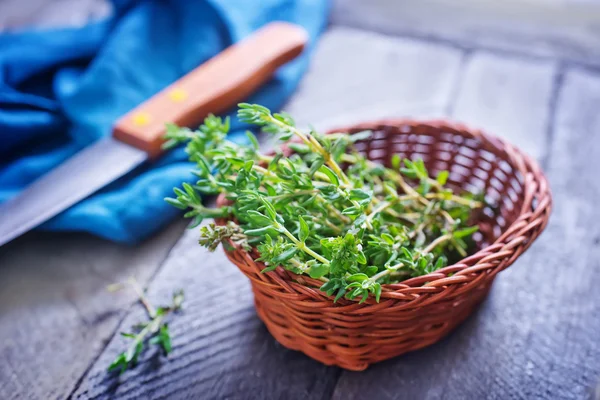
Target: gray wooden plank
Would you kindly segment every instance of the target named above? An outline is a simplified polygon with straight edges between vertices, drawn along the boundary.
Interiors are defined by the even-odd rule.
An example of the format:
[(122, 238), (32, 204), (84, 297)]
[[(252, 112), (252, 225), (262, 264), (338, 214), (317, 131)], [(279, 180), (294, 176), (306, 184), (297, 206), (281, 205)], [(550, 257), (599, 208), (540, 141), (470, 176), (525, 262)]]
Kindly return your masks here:
[(554, 137), (548, 171), (555, 202), (555, 210), (547, 230), (525, 255), (510, 268), (499, 275), (490, 295), (477, 312), (452, 334), (434, 346), (374, 366), (363, 373), (345, 373), (340, 377), (333, 399), (360, 399), (367, 393), (373, 398), (419, 399), (458, 398), (515, 399), (590, 399), (600, 377), (600, 318), (600, 301), (595, 284), (600, 278), (600, 228), (596, 221), (600, 218), (600, 211), (596, 205), (600, 190), (597, 173), (600, 168), (600, 123), (597, 111), (600, 106), (600, 75), (570, 69), (566, 74), (557, 105), (558, 110), (554, 120)]
[[(150, 297), (155, 300), (166, 300), (173, 289), (183, 286), (188, 296), (184, 314), (172, 320), (174, 350), (167, 363), (149, 354), (142, 359), (139, 367), (126, 373), (119, 379), (106, 373), (105, 368), (125, 343), (120, 337), (114, 338), (83, 380), (73, 397), (82, 399), (123, 398), (242, 398), (246, 399), (313, 398), (329, 398), (339, 375), (339, 369), (324, 366), (299, 353), (284, 349), (271, 337), (255, 315), (251, 292), (246, 278), (220, 253), (210, 254), (196, 244), (196, 231), (184, 236), (174, 249), (150, 288)], [(358, 119), (405, 115), (416, 113), (441, 115), (447, 107), (457, 76), (462, 53), (455, 50), (410, 40), (394, 40), (353, 30), (332, 28), (320, 42), (310, 71), (295, 97), (286, 108), (301, 123), (314, 122), (318, 126), (354, 122)], [(123, 330), (143, 316), (139, 308), (122, 325)], [(424, 92), (418, 90), (424, 86), (429, 89)], [(442, 63), (433, 63), (441, 58)]]
[(595, 1), (535, 0), (405, 0), (401, 1), (393, 0), (335, 0), (331, 19), (334, 24), (349, 26), (397, 35), (430, 38), (468, 48), (484, 48), (550, 57), (570, 59), (594, 65), (600, 64), (600, 31), (596, 28), (600, 22), (600, 2)]
[(0, 268), (1, 272), (0, 303), (0, 398), (46, 399), (66, 397), (111, 336), (135, 297), (130, 293), (116, 295), (106, 292), (106, 285), (133, 275), (144, 283), (150, 278), (184, 229), (183, 221), (178, 221), (137, 247), (120, 245), (82, 234), (31, 233), (0, 248)]
[(324, 129), (346, 124), (390, 117), (436, 117), (444, 114), (452, 96), (460, 69), (463, 53), (452, 48), (409, 39), (395, 38), (375, 33), (346, 28), (333, 27), (322, 38), (308, 72), (296, 94), (286, 107), (286, 111), (295, 117), (300, 126), (311, 124), (320, 129)]
[(502, 56), (485, 52), (474, 52), (467, 62), (463, 74), (463, 82), (459, 90), (452, 114), (453, 118), (503, 137), (538, 159), (543, 157), (546, 150), (546, 137), (551, 101), (558, 68), (556, 61), (536, 60)]
[[(168, 260), (154, 280), (148, 295), (155, 304), (168, 303), (172, 290), (182, 287), (187, 295), (183, 313), (175, 317), (170, 324), (173, 337), (173, 351), (167, 361), (155, 352), (148, 352), (142, 357), (138, 366), (120, 377), (106, 373), (106, 368), (126, 343), (121, 337), (115, 337), (90, 371), (73, 397), (77, 399), (102, 399), (106, 398), (133, 399), (137, 398), (168, 399), (198, 398), (209, 399), (232, 398), (236, 399), (329, 398), (335, 384), (338, 372), (335, 368), (326, 367), (296, 352), (283, 348), (270, 335), (255, 314), (252, 295), (247, 279), (225, 257), (221, 249), (211, 254), (197, 244), (198, 232), (194, 230), (186, 233), (177, 244)], [(139, 306), (123, 323), (123, 330), (145, 317)]]

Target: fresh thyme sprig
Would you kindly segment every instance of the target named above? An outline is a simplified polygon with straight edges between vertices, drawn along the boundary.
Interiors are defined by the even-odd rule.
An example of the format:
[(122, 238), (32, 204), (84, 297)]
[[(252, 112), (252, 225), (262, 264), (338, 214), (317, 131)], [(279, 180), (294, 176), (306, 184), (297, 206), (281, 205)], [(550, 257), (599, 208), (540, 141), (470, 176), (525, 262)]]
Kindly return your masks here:
[(120, 353), (108, 368), (108, 372), (117, 370), (121, 373), (125, 372), (127, 369), (136, 365), (139, 357), (143, 351), (145, 343), (155, 344), (161, 347), (165, 354), (170, 353), (172, 348), (171, 337), (166, 319), (168, 315), (179, 310), (184, 300), (184, 295), (182, 289), (173, 293), (172, 302), (171, 306), (155, 307), (148, 301), (143, 290), (134, 278), (130, 278), (125, 284), (115, 284), (108, 287), (109, 291), (115, 291), (121, 289), (125, 286), (128, 286), (136, 292), (139, 301), (144, 307), (148, 316), (149, 321), (141, 323), (135, 326), (135, 332), (131, 333), (122, 332), (121, 336), (132, 340), (126, 351)]
[[(449, 173), (443, 170), (432, 178), (422, 160), (401, 160), (399, 156), (392, 157), (388, 168), (369, 160), (355, 150), (354, 142), (369, 139), (371, 132), (362, 132), (351, 135), (344, 133), (323, 135), (313, 130), (306, 132), (297, 128), (289, 115), (273, 113), (261, 105), (241, 104), (237, 117), (243, 122), (256, 125), (268, 132), (276, 133), (292, 154), (281, 149), (272, 154), (262, 154), (255, 136), (248, 131), (249, 145), (239, 145), (226, 139), (230, 120), (209, 116), (197, 131), (169, 125), (167, 148), (184, 142), (190, 158), (196, 165), (197, 182), (175, 190), (176, 197), (166, 199), (171, 205), (188, 211), (186, 216), (194, 218), (193, 227), (206, 218), (225, 218), (229, 220), (226, 226), (209, 225), (202, 227), (200, 243), (212, 250), (228, 238), (246, 250), (256, 247), (266, 268), (262, 272), (269, 272), (280, 266), (297, 274), (304, 274), (323, 282), (321, 289), (336, 300), (343, 297), (365, 301), (371, 294), (378, 302), (383, 289), (382, 285), (429, 273), (444, 267), (450, 261), (467, 254), (471, 236), (478, 228), (467, 223), (473, 208), (482, 207), (480, 196), (467, 193), (456, 193), (447, 184)], [(203, 207), (200, 194), (224, 193), (231, 205), (216, 208)]]

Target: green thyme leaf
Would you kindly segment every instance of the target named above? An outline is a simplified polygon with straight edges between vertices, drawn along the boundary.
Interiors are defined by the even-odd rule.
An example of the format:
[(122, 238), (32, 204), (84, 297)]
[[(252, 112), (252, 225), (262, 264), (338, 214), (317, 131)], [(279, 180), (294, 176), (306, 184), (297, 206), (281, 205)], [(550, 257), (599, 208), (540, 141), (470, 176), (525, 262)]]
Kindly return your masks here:
[[(145, 343), (159, 345), (167, 355), (172, 349), (171, 338), (166, 320), (167, 316), (181, 308), (184, 299), (183, 290), (176, 291), (173, 295), (173, 301), (170, 306), (166, 306), (154, 308), (150, 303), (138, 283), (131, 277), (127, 283), (136, 293), (139, 297), (139, 301), (145, 308), (148, 315), (149, 321), (137, 325), (138, 332), (134, 333), (121, 333), (121, 336), (131, 341), (128, 349), (117, 355), (113, 362), (108, 367), (109, 372), (118, 370), (121, 374), (130, 368), (136, 365), (145, 347)], [(111, 285), (111, 288), (121, 288), (126, 286), (122, 284), (117, 285)]]
[(478, 226), (472, 226), (474, 227), (470, 227), (457, 230), (453, 233), (454, 238), (457, 239), (463, 238), (469, 236), (478, 231)]
[(332, 185), (339, 186), (339, 179), (337, 175), (329, 168), (328, 167), (323, 165), (319, 169), (319, 171), (325, 174), (329, 179)]
[(308, 225), (302, 216), (300, 216), (299, 219), (300, 230), (299, 239), (301, 242), (305, 242), (308, 239), (310, 231)]
[(327, 265), (321, 264), (314, 264), (310, 269), (309, 276), (314, 279), (318, 279), (324, 276), (329, 273), (329, 268)]
[(440, 171), (437, 176), (436, 178), (437, 182), (441, 185), (445, 185), (447, 181), (449, 176), (449, 172), (447, 171)]

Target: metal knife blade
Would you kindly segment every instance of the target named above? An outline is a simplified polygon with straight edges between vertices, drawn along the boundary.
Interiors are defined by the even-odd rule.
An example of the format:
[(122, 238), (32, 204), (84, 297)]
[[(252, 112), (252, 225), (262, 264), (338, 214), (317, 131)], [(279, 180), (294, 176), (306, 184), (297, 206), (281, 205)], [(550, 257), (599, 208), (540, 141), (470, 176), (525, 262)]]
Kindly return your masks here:
[(30, 185), (18, 196), (0, 205), (0, 245), (4, 244), (27, 231), (35, 227), (128, 172), (147, 159), (147, 153), (110, 137), (98, 142), (84, 149), (53, 170)]
[(209, 113), (221, 113), (243, 100), (273, 75), (277, 68), (298, 56), (302, 51), (307, 41), (307, 34), (301, 27), (283, 22), (272, 22), (239, 43), (233, 45), (189, 73), (125, 115), (114, 125), (112, 137), (100, 141), (85, 149), (37, 180), (16, 197), (0, 205), (0, 246), (42, 223), (106, 185), (148, 159), (152, 160), (160, 155), (166, 123), (170, 122), (187, 126), (200, 123)]

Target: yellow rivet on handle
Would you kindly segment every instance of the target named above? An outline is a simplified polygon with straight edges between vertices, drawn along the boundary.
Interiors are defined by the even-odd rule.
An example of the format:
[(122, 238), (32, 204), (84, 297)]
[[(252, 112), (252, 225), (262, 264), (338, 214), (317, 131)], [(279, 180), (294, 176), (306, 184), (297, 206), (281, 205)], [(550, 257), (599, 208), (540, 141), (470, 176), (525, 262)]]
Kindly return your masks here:
[(171, 90), (168, 94), (169, 97), (172, 101), (177, 102), (181, 102), (185, 100), (188, 96), (188, 93), (182, 89), (178, 88), (176, 88)]
[(149, 124), (151, 120), (151, 115), (145, 112), (138, 112), (132, 116), (133, 123), (138, 126), (144, 126)]

